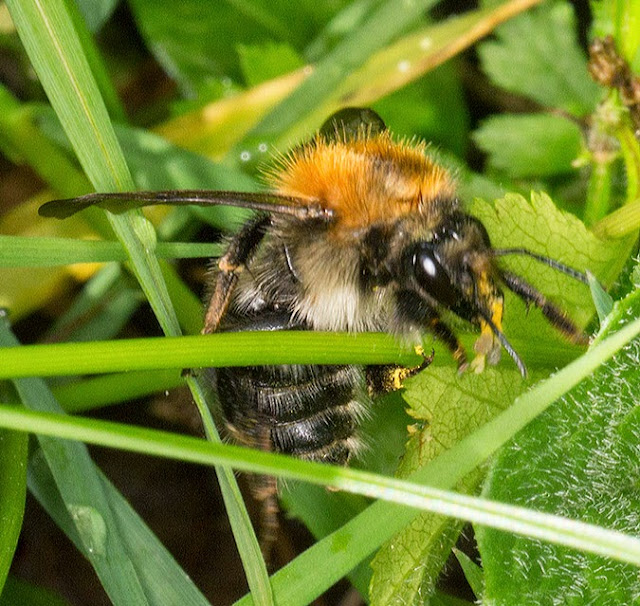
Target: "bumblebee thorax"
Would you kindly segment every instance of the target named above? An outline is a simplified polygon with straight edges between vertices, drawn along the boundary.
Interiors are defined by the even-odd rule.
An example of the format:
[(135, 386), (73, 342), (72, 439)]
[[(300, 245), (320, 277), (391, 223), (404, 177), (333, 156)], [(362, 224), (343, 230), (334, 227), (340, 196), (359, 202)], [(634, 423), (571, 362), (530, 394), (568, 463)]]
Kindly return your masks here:
[(296, 149), (282, 159), (277, 169), (270, 176), (271, 184), (279, 194), (313, 200), (334, 210), (337, 218), (332, 230), (335, 235), (364, 229), (375, 223), (392, 222), (402, 216), (428, 212), (434, 200), (453, 197), (454, 193), (453, 183), (447, 171), (433, 162), (425, 152), (425, 145), (394, 141), (387, 132), (371, 136), (364, 136), (353, 141), (327, 140), (319, 136), (311, 143)]

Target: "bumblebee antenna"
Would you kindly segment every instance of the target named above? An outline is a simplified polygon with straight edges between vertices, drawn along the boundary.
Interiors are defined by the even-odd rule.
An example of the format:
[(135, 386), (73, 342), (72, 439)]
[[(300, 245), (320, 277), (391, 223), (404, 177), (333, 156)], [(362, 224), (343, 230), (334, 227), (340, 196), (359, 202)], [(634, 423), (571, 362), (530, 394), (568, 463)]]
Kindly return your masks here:
[(482, 318), (487, 324), (502, 346), (513, 360), (518, 368), (523, 378), (527, 378), (528, 374), (526, 366), (504, 334), (496, 325), (491, 318), (491, 316), (483, 310), (478, 310)]
[(505, 249), (493, 249), (492, 253), (494, 257), (504, 256), (512, 254), (528, 256), (546, 265), (571, 277), (587, 285), (589, 284), (586, 274), (578, 271), (566, 265), (548, 257), (533, 252), (524, 248), (507, 248)]

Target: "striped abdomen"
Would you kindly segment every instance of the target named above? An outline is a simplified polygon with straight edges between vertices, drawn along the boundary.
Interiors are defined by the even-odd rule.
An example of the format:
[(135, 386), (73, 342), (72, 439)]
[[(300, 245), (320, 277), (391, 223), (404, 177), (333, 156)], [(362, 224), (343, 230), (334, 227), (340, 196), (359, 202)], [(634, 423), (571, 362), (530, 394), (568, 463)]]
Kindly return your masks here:
[(367, 399), (362, 369), (354, 366), (282, 365), (217, 369), (215, 373), (217, 391), (228, 430), (239, 442), (266, 450), (290, 454), (301, 458), (345, 465), (358, 446), (357, 430)]

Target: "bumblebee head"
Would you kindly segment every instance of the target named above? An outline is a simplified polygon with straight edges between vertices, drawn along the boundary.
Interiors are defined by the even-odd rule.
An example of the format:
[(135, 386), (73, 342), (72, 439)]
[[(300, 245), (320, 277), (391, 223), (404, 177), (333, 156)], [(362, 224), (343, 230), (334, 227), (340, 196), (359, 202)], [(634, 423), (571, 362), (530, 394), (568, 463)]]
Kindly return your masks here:
[[(501, 276), (488, 235), (483, 225), (476, 219), (460, 211), (447, 216), (428, 240), (417, 240), (407, 246), (402, 256), (402, 272), (405, 278), (404, 283), (431, 306), (450, 310), (458, 316), (480, 327), (481, 333), (474, 347), (477, 355), (471, 365), (478, 371), (482, 370), (486, 361), (494, 365), (499, 359), (502, 345), (508, 351), (524, 374), (524, 366), (502, 332), (503, 296), (500, 286)], [(466, 364), (463, 354), (459, 354), (461, 367)]]
[[(474, 345), (476, 356), (470, 366), (479, 373), (487, 362), (494, 365), (500, 359), (501, 347), (505, 349), (517, 365), (522, 375), (526, 376), (526, 367), (504, 334), (502, 328), (504, 301), (502, 287), (506, 287), (528, 304), (538, 307), (549, 322), (570, 340), (585, 345), (589, 340), (563, 311), (523, 278), (500, 266), (500, 257), (511, 254), (526, 255), (588, 285), (586, 275), (554, 260), (522, 248), (496, 249), (492, 247), (484, 226), (475, 218), (458, 210), (442, 215), (442, 220), (435, 228), (428, 230), (428, 238), (420, 238), (418, 230), (407, 230), (395, 270), (398, 306), (401, 321), (424, 326), (447, 344), (461, 368), (467, 367), (466, 355), (462, 346), (451, 330), (440, 320), (439, 311), (445, 309), (480, 328), (480, 335)], [(407, 231), (414, 234), (407, 243)]]

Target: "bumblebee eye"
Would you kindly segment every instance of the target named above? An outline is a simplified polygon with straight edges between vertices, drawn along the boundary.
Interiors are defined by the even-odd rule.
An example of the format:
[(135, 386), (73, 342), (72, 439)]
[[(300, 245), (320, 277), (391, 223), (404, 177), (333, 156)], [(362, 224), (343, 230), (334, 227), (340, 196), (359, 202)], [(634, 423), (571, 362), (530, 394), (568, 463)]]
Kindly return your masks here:
[(423, 245), (414, 252), (411, 258), (412, 268), (413, 274), (420, 287), (442, 304), (452, 308), (460, 299), (459, 293), (455, 290), (447, 273), (444, 268), (440, 263), (432, 247)]

